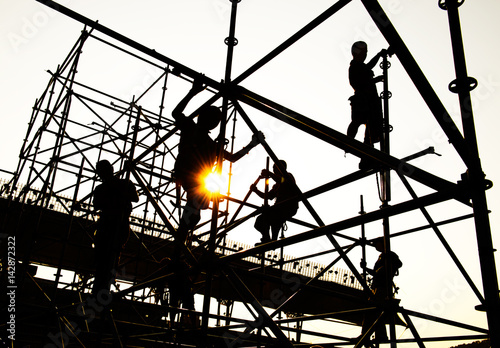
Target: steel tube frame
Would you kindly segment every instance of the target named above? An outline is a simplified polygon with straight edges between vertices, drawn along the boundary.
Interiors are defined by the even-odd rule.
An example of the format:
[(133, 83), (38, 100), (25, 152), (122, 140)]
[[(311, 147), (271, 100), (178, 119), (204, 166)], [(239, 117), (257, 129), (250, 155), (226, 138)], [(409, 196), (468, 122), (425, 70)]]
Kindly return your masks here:
[[(231, 77), (232, 63), (234, 47), (237, 41), (235, 37), (237, 6), (238, 0), (231, 0), (231, 13), (229, 33), (226, 43), (228, 47), (226, 61), (224, 87), (225, 89), (230, 83)], [(212, 277), (214, 272), (212, 259), (210, 258), (207, 263), (207, 275), (205, 283), (205, 290), (203, 304), (202, 327), (202, 332), (206, 333), (208, 328), (208, 324), (210, 308), (211, 295)], [(219, 200), (213, 200), (211, 228), (208, 244), (208, 251), (211, 256), (215, 252), (216, 248), (217, 227), (219, 208)], [(223, 95), (223, 103), (222, 112), (224, 121), (220, 123), (219, 139), (225, 139), (227, 114), (228, 108), (228, 99), (226, 95)], [(222, 171), (224, 146), (224, 142), (219, 142), (217, 151), (218, 155), (217, 158), (216, 171), (219, 175)]]
[(466, 65), (458, 8), (460, 5), (458, 0), (446, 0), (445, 5), (448, 16), (456, 76), (456, 84), (462, 118), (465, 140), (471, 152), (472, 157), (468, 166), (468, 179), (471, 186), (471, 190), (480, 264), (485, 302), (486, 313), (489, 329), (490, 343), (492, 347), (500, 347), (500, 306), (499, 287), (492, 240), (485, 190), (484, 174), (481, 167), (477, 143), (470, 92), (473, 87), (469, 82)]
[(396, 30), (378, 2), (373, 0), (360, 0), (376, 25), (389, 44), (391, 48), (395, 53), (419, 92), (433, 114), (437, 121), (463, 161), (467, 164), (471, 161), (471, 153), (469, 148), (466, 144), (464, 138), (460, 132), (447, 111), (420, 68)]
[(386, 216), (391, 216), (412, 211), (421, 207), (431, 205), (449, 200), (456, 194), (455, 190), (445, 190), (443, 191), (434, 193), (409, 201), (390, 206), (382, 210), (378, 210), (341, 221), (293, 236), (288, 237), (282, 240), (274, 241), (246, 250), (231, 255), (223, 256), (220, 261), (228, 262), (234, 259), (238, 259), (250, 256), (254, 256), (260, 253), (277, 248), (302, 242), (311, 239), (327, 235), (332, 231), (338, 231), (357, 226), (363, 223), (367, 223), (379, 220)]
[[(227, 103), (227, 92), (231, 91), (231, 97), (254, 107), (332, 145), (351, 152), (362, 158), (369, 158), (401, 174), (412, 178), (438, 191), (410, 202), (406, 202), (358, 217), (342, 221), (282, 240), (270, 243), (238, 254), (222, 257), (225, 262), (238, 258), (328, 234), (330, 230), (338, 230), (402, 213), (454, 198), (468, 205), (470, 199), (464, 198), (458, 193), (465, 188), (435, 176), (381, 152), (366, 146), (340, 133), (242, 88), (236, 85), (264, 65), (352, 0), (341, 0), (304, 28), (241, 75), (230, 84), (230, 64), (226, 66), (226, 84), (221, 84), (194, 71), (150, 49), (72, 11), (52, 1), (36, 0), (107, 35), (135, 49), (170, 65), (192, 79), (199, 78), (206, 84), (219, 91), (210, 101), (216, 100), (222, 95)], [(498, 286), (485, 193), (484, 176), (482, 172), (478, 153), (469, 92), (464, 83), (467, 78), (458, 15), (458, 0), (446, 0), (459, 90), (458, 91), (464, 127), (465, 139), (453, 122), (420, 69), (377, 1), (371, 0), (361, 0), (367, 11), (391, 46), (443, 130), (469, 170), (467, 193), (471, 195), (474, 206), (475, 220), (489, 328), (500, 327), (500, 301), (498, 295)], [(500, 332), (492, 336), (493, 330), (489, 330), (493, 345), (500, 343)], [(145, 151), (133, 160), (132, 166), (137, 163), (155, 148)], [(168, 135), (158, 139), (156, 147), (175, 132), (175, 127)], [(131, 170), (139, 182), (141, 179), (136, 172)], [(318, 215), (316, 220), (322, 225)], [(228, 64), (231, 59), (228, 52)], [(150, 195), (150, 199), (154, 201), (154, 197)]]
[[(432, 175), (390, 156), (386, 156), (382, 153), (350, 138), (345, 135), (286, 108), (239, 86), (235, 86), (236, 78), (230, 88), (234, 98), (242, 101), (250, 105), (300, 129), (341, 149), (350, 151), (360, 157), (370, 157), (380, 163), (395, 170), (401, 170), (407, 175), (427, 186), (437, 189), (454, 184)], [(174, 67), (191, 78), (199, 78), (204, 83), (220, 91), (225, 91), (224, 86), (214, 80), (198, 73), (181, 64), (174, 61), (169, 58), (103, 26), (73, 11), (50, 0), (46, 1), (36, 0), (45, 4), (76, 20), (81, 22), (119, 41)], [(165, 141), (165, 136), (158, 141)], [(218, 99), (219, 95), (210, 100)], [(144, 157), (142, 153), (138, 158)], [(307, 31), (300, 36), (306, 35)]]
[[(442, 244), (458, 268), (480, 302), (484, 304), (484, 299), (482, 295), (477, 288), (465, 269), (452, 249), (442, 234), (425, 207), (421, 207), (420, 209), (422, 213), (428, 222), (430, 226), (435, 233)], [(401, 180), (413, 199), (418, 198), (415, 192), (404, 176), (400, 176)]]
[[(256, 94), (240, 86), (235, 87), (235, 98), (282, 121), (343, 150), (350, 152), (359, 157), (370, 159), (376, 161), (382, 165), (404, 174), (419, 182), (436, 190), (457, 186), (455, 184), (424, 171), (407, 163), (364, 144), (322, 124), (270, 100)], [(461, 201), (464, 199), (456, 197)]]
[(235, 79), (233, 84), (238, 84), (255, 72), (270, 61), (307, 34), (315, 28), (340, 10), (346, 5), (353, 0), (340, 0), (296, 33), (252, 66)]

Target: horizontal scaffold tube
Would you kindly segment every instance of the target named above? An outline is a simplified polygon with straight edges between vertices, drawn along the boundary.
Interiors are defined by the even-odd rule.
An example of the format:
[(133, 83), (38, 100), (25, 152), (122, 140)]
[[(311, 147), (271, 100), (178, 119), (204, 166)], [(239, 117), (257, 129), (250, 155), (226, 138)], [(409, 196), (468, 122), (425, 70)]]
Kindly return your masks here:
[(404, 213), (442, 202), (453, 198), (457, 194), (458, 188), (453, 189), (447, 189), (437, 192), (412, 200), (404, 202), (358, 216), (344, 220), (322, 227), (291, 236), (284, 239), (262, 244), (256, 247), (229, 255), (221, 257), (221, 262), (225, 263), (230, 261), (260, 254), (266, 251), (276, 249), (282, 247), (291, 245), (327, 235), (336, 230), (336, 232), (364, 224), (379, 220), (385, 217), (392, 216)]

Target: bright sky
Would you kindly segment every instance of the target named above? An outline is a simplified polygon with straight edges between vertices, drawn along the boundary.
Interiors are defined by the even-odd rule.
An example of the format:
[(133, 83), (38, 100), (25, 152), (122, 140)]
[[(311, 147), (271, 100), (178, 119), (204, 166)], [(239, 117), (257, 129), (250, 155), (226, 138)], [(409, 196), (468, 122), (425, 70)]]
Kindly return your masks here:
[[(347, 79), (351, 43), (360, 39), (368, 42), (369, 58), (387, 45), (359, 1), (354, 1), (242, 83), (246, 88), (339, 131), (345, 132), (350, 121), (350, 108), (347, 99), (353, 93)], [(12, 172), (16, 169), (18, 153), (25, 135), (33, 105), (48, 83), (49, 75), (66, 56), (83, 28), (81, 24), (32, 0), (0, 0), (0, 71), (1, 169)], [(218, 81), (224, 78), (226, 47), (223, 41), (228, 35), (230, 2), (219, 0), (164, 1), (96, 0), (66, 0), (61, 4)], [(479, 303), (431, 230), (393, 239), (393, 248), (405, 263), (396, 281), (400, 288), (401, 305), (409, 309), (485, 327), (485, 316), (472, 308)], [(493, 184), (500, 182), (497, 139), (500, 122), (496, 115), (500, 107), (500, 48), (495, 37), (500, 31), (500, 2), (493, 0), (468, 0), (459, 8), (469, 74), (480, 82), (472, 94), (478, 141), (484, 171)], [(404, 157), (432, 146), (443, 156), (428, 155), (411, 163), (451, 182), (457, 182), (465, 169), (397, 59), (393, 56), (389, 72), (391, 125), (391, 153), (396, 157)], [(380, 3), (457, 125), (461, 129), (457, 97), (448, 91), (447, 86), (455, 77), (446, 11), (439, 8), (436, 0), (381, 0)], [(240, 43), (235, 47), (233, 79), (333, 4), (332, 0), (301, 1), (295, 0), (244, 0), (239, 3), (236, 36)], [(358, 159), (301, 133), (250, 109), (249, 113), (277, 155), (286, 160), (301, 189), (305, 191), (357, 170)], [(135, 70), (121, 61), (114, 61), (110, 71), (105, 53), (83, 48), (90, 62), (79, 73), (109, 92), (129, 99), (151, 81), (151, 73), (145, 69)], [(364, 195), (366, 211), (373, 211), (379, 207), (375, 177), (370, 177), (310, 201), (327, 225), (358, 214), (360, 195)], [(445, 226), (441, 230), (472, 277), (482, 290), (473, 223), (467, 222)], [(236, 166), (234, 196), (241, 198), (265, 164), (265, 153), (259, 148)], [(428, 208), (436, 222), (471, 212), (460, 204), (452, 202)], [(495, 232), (500, 224), (498, 185), (487, 192), (495, 247), (500, 244), (500, 237)], [(427, 224), (421, 213), (408, 214), (391, 219), (391, 233)], [(311, 250), (320, 251), (329, 246), (324, 239), (286, 249), (286, 254), (297, 255)], [(444, 329), (438, 325), (419, 322), (418, 329), (422, 336), (437, 336), (463, 332)], [(393, 181), (393, 204), (410, 199), (409, 195), (395, 175)], [(249, 224), (244, 231), (229, 237), (252, 244), (258, 240), (258, 234)], [(169, 96), (173, 106), (187, 92), (189, 85), (183, 84)], [(368, 237), (382, 235), (381, 222), (367, 225)], [(314, 222), (303, 206), (296, 217)], [(291, 225), (288, 234), (300, 233), (304, 228)], [(372, 264), (378, 255), (370, 251), (367, 263)], [(359, 265), (359, 252), (351, 255), (354, 265)], [(418, 194), (429, 193), (428, 189), (415, 185)], [(344, 232), (359, 238), (358, 228)], [(434, 343), (429, 347), (450, 347), (449, 343)], [(240, 140), (243, 146), (249, 139), (247, 135)], [(251, 202), (260, 205), (261, 201), (253, 197)], [(356, 337), (358, 328), (347, 334)], [(9, 179), (10, 175), (3, 172), (1, 177)], [(363, 140), (361, 128), (357, 140)], [(378, 66), (374, 70), (376, 74), (382, 73)]]

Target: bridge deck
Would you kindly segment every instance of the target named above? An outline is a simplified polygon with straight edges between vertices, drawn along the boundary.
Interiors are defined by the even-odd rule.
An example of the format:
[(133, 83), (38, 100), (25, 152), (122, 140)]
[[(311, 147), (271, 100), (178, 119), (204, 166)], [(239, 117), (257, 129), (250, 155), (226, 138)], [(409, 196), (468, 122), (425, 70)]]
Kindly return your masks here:
[[(366, 298), (361, 290), (351, 283), (340, 284), (332, 281), (316, 280), (310, 284), (311, 277), (297, 272), (284, 271), (278, 266), (261, 268), (259, 264), (247, 259), (234, 261), (224, 269), (216, 269), (213, 278), (211, 296), (221, 300), (249, 301), (240, 291), (236, 291), (228, 273), (236, 274), (241, 283), (265, 307), (276, 308), (286, 300), (281, 310), (285, 312), (303, 315), (314, 315), (330, 313), (329, 317), (360, 325), (362, 321), (362, 313), (355, 310), (367, 307)], [(81, 278), (91, 278), (94, 268), (94, 253), (91, 236), (95, 225), (93, 221), (82, 217), (71, 217), (66, 213), (27, 204), (22, 204), (2, 198), (0, 204), (4, 229), (7, 233), (16, 235), (16, 260), (26, 263), (56, 267), (75, 272)], [(17, 295), (24, 298), (22, 302), (18, 300), (18, 318), (22, 323), (23, 312), (29, 328), (28, 332), (34, 331), (36, 321), (28, 320), (45, 314), (55, 308), (67, 308), (74, 313), (76, 305), (88, 296), (85, 292), (77, 291), (75, 284), (64, 289), (57, 289), (53, 282), (36, 278), (31, 279), (27, 278), (23, 283), (23, 287)], [(122, 268), (118, 276), (119, 280), (137, 283), (141, 283), (157, 271), (162, 259), (172, 254), (172, 244), (159, 233), (157, 236), (137, 233), (129, 238), (121, 258)], [(165, 316), (166, 308), (158, 304), (141, 302), (137, 297), (133, 298), (125, 296), (114, 305), (113, 314), (118, 322), (129, 323), (133, 322), (150, 327), (161, 327), (160, 318)], [(205, 274), (202, 270), (195, 288), (197, 294), (203, 294), (205, 290)], [(290, 301), (286, 299), (300, 289)], [(129, 313), (140, 313), (139, 318)], [(53, 300), (48, 302), (47, 296)], [(86, 325), (85, 321), (78, 325)]]

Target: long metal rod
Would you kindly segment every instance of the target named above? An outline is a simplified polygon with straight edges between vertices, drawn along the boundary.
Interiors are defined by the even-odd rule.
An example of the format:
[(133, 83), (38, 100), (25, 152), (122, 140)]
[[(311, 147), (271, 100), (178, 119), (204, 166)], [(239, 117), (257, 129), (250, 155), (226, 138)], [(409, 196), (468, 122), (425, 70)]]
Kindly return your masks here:
[(447, 9), (455, 68), (456, 76), (456, 83), (459, 100), (465, 139), (472, 153), (472, 160), (468, 166), (468, 178), (471, 189), (480, 264), (486, 307), (486, 313), (489, 329), (491, 347), (500, 347), (500, 306), (499, 287), (490, 225), (485, 190), (484, 174), (482, 170), (477, 143), (470, 92), (473, 87), (467, 74), (466, 64), (458, 10), (459, 0), (446, 0), (445, 4)]
[[(232, 0), (229, 36), (226, 41), (228, 47), (227, 52), (224, 86), (229, 85), (231, 78), (232, 63), (234, 47), (236, 43), (235, 32), (236, 22), (237, 4), (237, 0)], [(211, 262), (209, 257), (205, 285), (205, 290), (203, 302), (202, 332), (206, 333), (208, 328), (208, 322), (210, 310), (212, 279), (214, 272)], [(215, 199), (213, 202), (211, 227), (208, 245), (208, 251), (209, 255), (214, 255), (216, 247), (217, 228), (219, 208), (219, 200)], [(223, 94), (223, 109), (222, 107), (223, 120), (220, 125), (219, 139), (225, 139), (227, 114), (228, 110), (228, 96)], [(216, 171), (219, 176), (222, 172), (224, 145), (224, 141), (220, 141), (218, 145), (218, 153)]]
[[(389, 112), (389, 104), (388, 75), (388, 71), (390, 64), (388, 60), (388, 54), (384, 54), (382, 62), (383, 74), (383, 92), (382, 96), (383, 108), (383, 126), (381, 144), (381, 151), (390, 155), (390, 135)], [(391, 193), (390, 170), (385, 169), (381, 171), (380, 177), (382, 193), (381, 191), (382, 209), (388, 206), (391, 199)], [(385, 257), (385, 274), (386, 304), (390, 304), (393, 298), (393, 280), (391, 276), (392, 272), (392, 265), (389, 257)], [(390, 229), (390, 224), (389, 217), (387, 216), (382, 219), (384, 244), (383, 248), (385, 255), (391, 254)], [(387, 306), (386, 311), (388, 311), (389, 321), (389, 335), (391, 342), (391, 348), (396, 348), (396, 341), (395, 312), (391, 306)]]
[[(434, 222), (434, 226), (439, 226), (456, 222), (461, 221), (467, 219), (473, 218), (475, 216), (472, 214), (467, 214), (454, 218), (445, 220), (438, 222)], [(406, 230), (393, 233), (391, 237), (393, 238), (407, 234), (416, 232), (428, 229), (433, 227), (429, 224), (417, 227)]]
[[(389, 100), (391, 93), (388, 88), (389, 87), (388, 82), (388, 70), (390, 67), (390, 63), (388, 59), (388, 55), (387, 53), (382, 56), (383, 81), (383, 91), (382, 95), (383, 109), (383, 126), (381, 142), (381, 150), (385, 153), (390, 155), (390, 134), (391, 130), (389, 112)], [(390, 170), (383, 170), (381, 173), (382, 196), (383, 204), (387, 204), (391, 199)]]
[(425, 346), (411, 319), (404, 309), (401, 309), (401, 313), (411, 332), (418, 344), (419, 348), (425, 348)]
[(444, 324), (461, 328), (482, 333), (488, 333), (488, 330), (475, 326), (466, 324), (451, 320), (442, 318), (435, 316), (414, 311), (406, 309), (403, 310), (407, 313), (407, 314), (415, 317), (433, 321)]
[(74, 194), (72, 200), (71, 208), (69, 214), (69, 218), (70, 216), (67, 232), (64, 239), (62, 249), (60, 254), (54, 281), (54, 292), (52, 297), (55, 297), (58, 285), (59, 285), (59, 280), (61, 276), (61, 272), (63, 267), (62, 262), (63, 264), (63, 258), (65, 254), (72, 229), (75, 215), (75, 210), (78, 194), (83, 173), (84, 161), (82, 160), (77, 178), (77, 182), (75, 188)]

